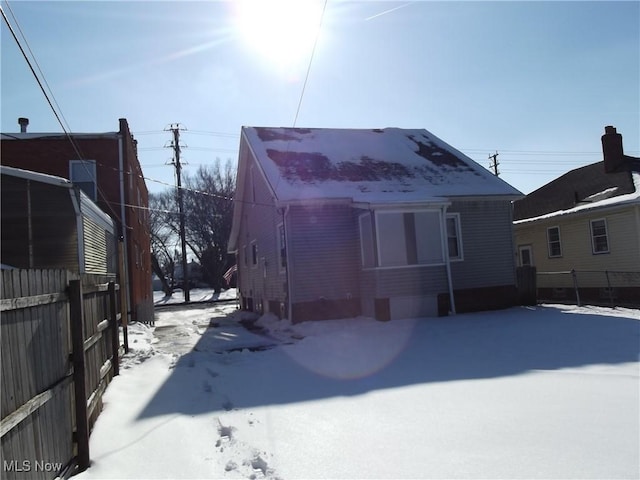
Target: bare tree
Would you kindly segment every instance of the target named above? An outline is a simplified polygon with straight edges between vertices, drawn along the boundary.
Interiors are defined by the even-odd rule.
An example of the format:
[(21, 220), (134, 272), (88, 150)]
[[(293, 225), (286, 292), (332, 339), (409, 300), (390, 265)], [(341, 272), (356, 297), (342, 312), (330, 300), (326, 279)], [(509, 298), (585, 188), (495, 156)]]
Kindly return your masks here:
[(175, 197), (172, 192), (168, 191), (149, 195), (150, 219), (150, 227), (152, 258), (152, 267), (154, 272), (159, 278), (161, 282), (163, 291), (168, 297), (172, 294), (172, 285), (174, 284), (175, 262), (174, 257), (178, 242), (177, 229), (177, 208), (175, 202)]
[(231, 229), (233, 210), (233, 204), (232, 199), (235, 192), (235, 170), (230, 160), (223, 165), (218, 158), (211, 166), (201, 166), (192, 177), (187, 175), (184, 180), (184, 202), (186, 237), (187, 244), (192, 252), (198, 259), (203, 271), (204, 280), (213, 287), (216, 292), (220, 292), (224, 287), (223, 275), (233, 262), (227, 254), (227, 244)]

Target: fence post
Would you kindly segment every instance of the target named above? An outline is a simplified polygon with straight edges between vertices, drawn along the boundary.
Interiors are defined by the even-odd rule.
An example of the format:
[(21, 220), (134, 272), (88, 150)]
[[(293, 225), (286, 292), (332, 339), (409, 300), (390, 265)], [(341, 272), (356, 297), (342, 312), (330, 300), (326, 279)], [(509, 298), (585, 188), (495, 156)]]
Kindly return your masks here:
[(577, 306), (580, 307), (581, 303), (579, 293), (578, 282), (577, 277), (577, 273), (574, 268), (573, 270), (572, 268), (571, 273), (573, 278), (573, 282), (576, 296)]
[(82, 285), (80, 280), (70, 280), (69, 286), (70, 320), (73, 352), (72, 357), (74, 370), (73, 374), (75, 398), (76, 429), (77, 459), (79, 471), (85, 471), (89, 466), (90, 461), (89, 448), (89, 441), (88, 418), (85, 372), (84, 331), (83, 332), (84, 313)]
[(111, 281), (108, 285), (108, 289), (110, 309), (110, 325), (112, 333), (112, 366), (114, 370), (114, 376), (119, 375), (119, 337), (118, 318), (115, 282)]

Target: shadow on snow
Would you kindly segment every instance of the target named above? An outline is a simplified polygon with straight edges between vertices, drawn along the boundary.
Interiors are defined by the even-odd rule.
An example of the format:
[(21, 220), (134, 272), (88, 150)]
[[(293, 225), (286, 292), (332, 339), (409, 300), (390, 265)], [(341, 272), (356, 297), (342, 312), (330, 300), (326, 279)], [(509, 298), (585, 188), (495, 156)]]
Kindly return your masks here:
[(388, 344), (396, 344), (389, 349), (337, 333), (318, 344), (315, 337), (305, 338), (292, 345), (281, 344), (274, 347), (215, 354), (216, 336), (221, 334), (220, 328), (209, 328), (192, 351), (179, 358), (170, 376), (138, 417), (142, 418), (173, 413), (196, 415), (209, 412), (308, 401), (334, 397), (359, 395), (375, 390), (435, 382), (494, 378), (522, 374), (536, 370), (553, 370), (592, 365), (609, 365), (637, 361), (640, 336), (640, 321), (632, 318), (607, 316), (596, 313), (572, 313), (552, 307), (523, 308), (403, 322), (405, 334), (393, 336), (400, 328), (392, 323), (376, 323), (376, 328), (389, 328), (390, 336), (378, 335)]

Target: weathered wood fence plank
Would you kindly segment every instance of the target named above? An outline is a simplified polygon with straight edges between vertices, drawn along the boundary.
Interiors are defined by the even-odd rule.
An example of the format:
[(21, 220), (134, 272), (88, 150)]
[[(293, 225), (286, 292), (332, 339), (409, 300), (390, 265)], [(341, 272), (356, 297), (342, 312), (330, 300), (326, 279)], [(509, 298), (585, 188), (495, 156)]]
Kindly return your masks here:
[(63, 464), (66, 470), (74, 459), (80, 471), (89, 465), (89, 432), (102, 407), (102, 396), (112, 377), (118, 374), (120, 320), (119, 287), (112, 278), (89, 275), (78, 277), (63, 270), (6, 270), (1, 272), (0, 301), (0, 345), (1, 351), (0, 424), (2, 479), (53, 479), (59, 472), (26, 472), (19, 468), (26, 461), (33, 465), (35, 461)]

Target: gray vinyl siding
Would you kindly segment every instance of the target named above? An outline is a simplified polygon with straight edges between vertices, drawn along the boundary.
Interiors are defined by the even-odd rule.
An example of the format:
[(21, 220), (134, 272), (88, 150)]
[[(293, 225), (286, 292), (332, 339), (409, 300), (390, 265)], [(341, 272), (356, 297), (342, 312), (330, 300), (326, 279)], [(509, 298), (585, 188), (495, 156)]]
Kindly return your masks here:
[(376, 269), (367, 269), (362, 272), (362, 286), (361, 297), (366, 298), (376, 298), (402, 296), (418, 296), (442, 293), (448, 293), (446, 266), (414, 266), (398, 268)]
[(333, 205), (328, 204), (315, 206), (292, 206), (287, 216), (287, 227), (293, 302), (301, 302), (314, 301), (323, 298), (333, 300), (356, 298), (360, 293), (360, 254), (358, 225), (352, 208), (347, 205)]
[[(278, 261), (279, 257), (277, 238), (277, 225), (282, 222), (282, 213), (276, 209), (272, 194), (252, 158), (248, 166), (244, 189), (245, 193), (241, 226), (239, 233), (237, 265), (239, 270), (238, 284), (242, 297), (253, 299), (255, 308), (259, 310), (266, 309), (269, 300), (277, 300), (282, 302), (286, 301), (286, 274), (280, 272)], [(254, 241), (257, 246), (258, 256), (258, 266), (252, 265), (251, 246)], [(245, 266), (244, 251), (245, 247), (247, 251), (248, 261)]]
[(511, 201), (454, 201), (448, 209), (448, 213), (459, 213), (463, 253), (464, 259), (460, 261), (451, 261), (452, 282), (454, 290), (515, 284), (515, 252), (513, 236)]

